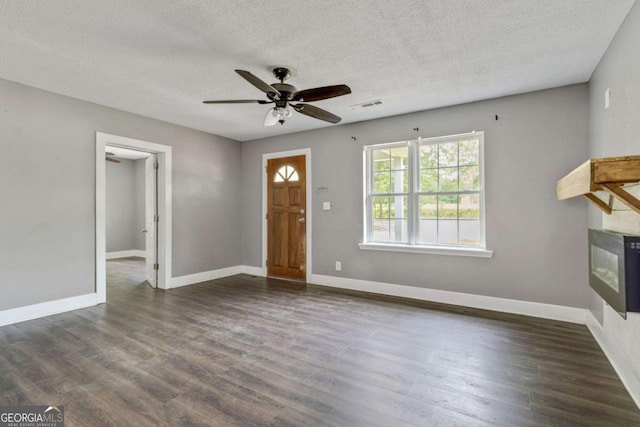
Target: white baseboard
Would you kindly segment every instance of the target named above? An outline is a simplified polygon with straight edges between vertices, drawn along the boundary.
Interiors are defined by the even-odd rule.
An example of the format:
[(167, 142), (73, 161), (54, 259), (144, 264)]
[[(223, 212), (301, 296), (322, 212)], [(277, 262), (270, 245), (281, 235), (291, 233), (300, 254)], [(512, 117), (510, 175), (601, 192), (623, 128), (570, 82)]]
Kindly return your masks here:
[(248, 265), (243, 265), (241, 266), (242, 270), (242, 273), (245, 274), (261, 277), (265, 277), (265, 274), (263, 269), (259, 267), (247, 266)]
[(7, 310), (0, 311), (0, 326), (12, 324), (47, 316), (87, 307), (98, 305), (98, 298), (96, 293), (92, 293), (83, 295), (45, 302)]
[(177, 277), (173, 277), (171, 281), (171, 288), (175, 288), (189, 285), (206, 281), (213, 280), (243, 273), (243, 266), (234, 266), (230, 267), (224, 268)]
[(408, 298), (489, 310), (508, 313), (517, 314), (581, 324), (586, 324), (585, 309), (548, 304), (508, 299), (438, 290), (386, 283), (355, 279), (312, 274), (311, 283), (326, 286)]
[(119, 258), (134, 257), (142, 257), (142, 258), (146, 257), (146, 251), (142, 250), (127, 250), (123, 251), (111, 252), (106, 253), (106, 258), (107, 260)]
[(640, 408), (640, 382), (634, 374), (633, 369), (626, 363), (624, 359), (608, 339), (601, 325), (589, 310), (586, 319), (586, 324), (591, 333), (603, 351), (637, 406)]

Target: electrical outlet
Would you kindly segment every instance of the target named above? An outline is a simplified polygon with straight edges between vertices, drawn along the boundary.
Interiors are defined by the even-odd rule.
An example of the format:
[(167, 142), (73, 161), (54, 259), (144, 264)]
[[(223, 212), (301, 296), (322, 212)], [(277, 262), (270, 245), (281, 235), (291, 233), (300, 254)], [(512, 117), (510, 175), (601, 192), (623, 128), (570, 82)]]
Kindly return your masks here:
[(335, 267), (336, 271), (341, 271), (341, 263), (340, 261), (336, 261), (335, 263)]

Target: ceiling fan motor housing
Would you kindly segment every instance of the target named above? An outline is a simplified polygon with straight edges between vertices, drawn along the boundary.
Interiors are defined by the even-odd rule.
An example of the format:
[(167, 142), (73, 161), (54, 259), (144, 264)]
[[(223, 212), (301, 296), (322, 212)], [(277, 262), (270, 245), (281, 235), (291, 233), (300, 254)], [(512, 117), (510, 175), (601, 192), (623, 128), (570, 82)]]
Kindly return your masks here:
[(273, 71), (273, 75), (281, 82), (283, 82), (288, 79), (291, 75), (291, 71), (287, 68), (283, 67), (277, 67), (272, 70)]
[[(291, 100), (293, 93), (297, 92), (297, 88), (292, 85), (284, 83), (275, 83), (270, 86), (279, 91), (281, 95), (279, 99), (273, 99), (278, 107), (282, 106), (282, 107), (286, 106), (287, 101)], [(281, 103), (284, 105), (277, 105)]]

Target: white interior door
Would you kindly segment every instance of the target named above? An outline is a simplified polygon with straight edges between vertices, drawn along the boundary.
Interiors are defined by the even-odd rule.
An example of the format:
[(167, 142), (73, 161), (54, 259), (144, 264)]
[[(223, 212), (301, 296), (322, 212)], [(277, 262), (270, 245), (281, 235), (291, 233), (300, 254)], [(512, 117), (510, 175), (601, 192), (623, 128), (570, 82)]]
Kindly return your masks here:
[(145, 228), (143, 231), (146, 235), (145, 241), (146, 261), (145, 271), (146, 275), (146, 279), (151, 286), (157, 288), (157, 199), (157, 162), (156, 155), (154, 154), (145, 159)]

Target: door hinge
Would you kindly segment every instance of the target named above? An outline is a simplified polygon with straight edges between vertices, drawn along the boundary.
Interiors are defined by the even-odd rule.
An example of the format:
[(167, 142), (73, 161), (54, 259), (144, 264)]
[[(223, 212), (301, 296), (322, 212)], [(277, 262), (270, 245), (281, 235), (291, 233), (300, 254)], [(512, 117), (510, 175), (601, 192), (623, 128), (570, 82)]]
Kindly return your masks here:
[(268, 266), (268, 260), (265, 260), (265, 266), (269, 267)]
[(159, 264), (157, 263), (156, 262), (153, 266), (154, 270), (159, 270)]
[(154, 162), (153, 167), (154, 169), (158, 170), (159, 168), (159, 164), (158, 162)]
[(155, 222), (159, 222), (159, 215), (154, 215), (154, 220)]
[(268, 220), (268, 213), (265, 214), (265, 219)]

